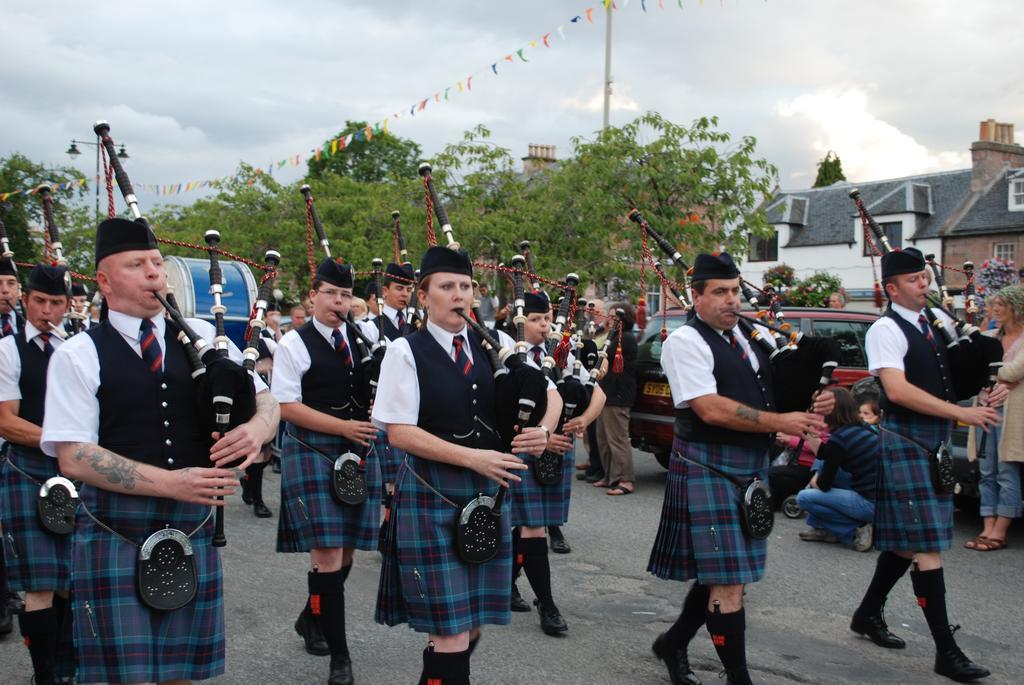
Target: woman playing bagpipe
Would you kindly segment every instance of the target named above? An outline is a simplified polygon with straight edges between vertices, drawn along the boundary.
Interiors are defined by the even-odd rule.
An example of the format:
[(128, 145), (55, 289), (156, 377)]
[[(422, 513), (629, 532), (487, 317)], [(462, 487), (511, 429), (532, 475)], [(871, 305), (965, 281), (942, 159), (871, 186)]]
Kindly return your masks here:
[[(957, 372), (942, 331), (952, 331), (957, 322), (944, 312), (927, 308), (929, 284), (924, 257), (916, 248), (888, 251), (882, 257), (882, 283), (890, 303), (884, 315), (867, 330), (866, 345), (869, 370), (878, 377), (882, 388), (881, 454), (874, 523), (875, 547), (881, 551), (871, 583), (853, 617), (850, 628), (884, 648), (904, 648), (904, 641), (889, 631), (882, 613), (888, 594), (913, 563), (910, 580), (936, 645), (935, 672), (964, 683), (990, 674), (967, 658), (956, 644), (947, 614), (941, 552), (950, 549), (952, 539), (953, 489), (947, 444), (954, 421), (987, 429), (999, 423), (999, 412), (991, 406), (960, 407), (954, 379)], [(997, 384), (988, 397), (989, 405), (998, 405), (1007, 395), (1007, 388)]]
[(774, 343), (752, 341), (740, 317), (740, 274), (728, 253), (697, 255), (692, 276), (692, 301), (696, 315), (666, 339), (661, 357), (676, 409), (675, 437), (662, 515), (648, 570), (660, 578), (680, 581), (695, 580), (684, 602), (679, 620), (653, 643), (654, 653), (666, 663), (672, 683), (699, 683), (688, 663), (687, 645), (705, 623), (731, 685), (750, 685), (745, 652), (745, 618), (742, 601), (744, 584), (759, 581), (763, 574), (772, 514), (768, 493), (763, 483), (768, 468), (768, 449), (775, 431), (799, 435), (819, 431), (824, 425), (823, 415), (830, 412), (835, 401), (831, 393), (821, 393), (812, 404), (810, 391), (788, 401), (812, 410), (779, 413), (774, 368), (768, 357)]
[[(57, 463), (38, 449), (44, 413), (47, 368), (53, 351), (65, 342), (53, 332), (67, 311), (69, 278), (66, 267), (39, 263), (30, 271), (23, 303), (26, 319), (17, 333), (0, 341), (0, 435), (8, 441), (4, 448), (7, 456), (0, 479), (0, 521), (8, 553), (6, 576), (13, 591), (26, 592), (25, 611), (18, 616), (21, 632), (31, 657), (36, 683), (69, 682), (74, 670), (73, 655), (58, 649), (62, 640), (70, 646), (71, 624), (67, 601), (70, 584), (70, 535), (74, 522), (75, 485), (61, 477)], [(47, 507), (58, 498), (68, 506)], [(52, 490), (53, 498), (42, 496)], [(7, 602), (6, 592), (0, 601)]]
[[(524, 365), (509, 372), (517, 359), (499, 360), (491, 343), (482, 343), (482, 328), (466, 326), (473, 295), (471, 260), (450, 238), (451, 226), (441, 221), (450, 247), (430, 247), (421, 261), (417, 300), (425, 310), (426, 323), (416, 334), (392, 342), (384, 360), (373, 415), (374, 423), (387, 429), (391, 443), (408, 454), (397, 475), (393, 508), (388, 529), (376, 614), (377, 621), (389, 625), (408, 623), (414, 630), (428, 634), (420, 684), (459, 685), (469, 683), (470, 657), (484, 624), (508, 625), (512, 559), (510, 518), (501, 508), (506, 489), (522, 480), (517, 473), (528, 468), (517, 454), (541, 455), (554, 425), (537, 425), (536, 413), (544, 414), (543, 376)], [(509, 392), (535, 376), (539, 377), (540, 396), (530, 400), (536, 407), (520, 404), (527, 395), (520, 395), (518, 417)], [(511, 423), (529, 427), (513, 433)]]
[[(597, 386), (585, 412), (565, 408), (562, 417), (557, 414), (546, 416), (544, 421), (558, 424), (542, 456), (523, 455), (522, 459), (528, 468), (511, 494), (511, 523), (515, 527), (513, 583), (522, 568), (535, 594), (541, 629), (548, 635), (557, 636), (566, 632), (568, 627), (553, 600), (546, 534), (547, 527), (566, 523), (574, 463), (572, 456), (573, 436), (581, 433), (599, 414), (604, 404), (604, 394)], [(524, 339), (527, 344), (526, 361), (531, 367), (544, 370), (564, 383), (577, 382), (580, 390), (589, 379), (587, 371), (580, 367), (574, 380), (563, 378), (573, 373), (575, 359), (571, 353), (566, 356), (564, 369), (557, 369), (548, 347), (553, 319), (549, 298), (542, 292), (534, 293), (526, 292), (524, 296)], [(518, 590), (514, 584), (512, 610), (529, 611), (529, 606), (520, 598), (517, 604)], [(552, 393), (559, 394), (550, 378), (548, 414), (553, 406), (565, 407), (565, 403), (556, 401)], [(567, 292), (566, 301), (572, 296)]]
[(272, 391), (282, 406), (282, 417), (287, 423), (282, 455), (281, 502), (277, 547), (278, 552), (309, 552), (311, 568), (308, 577), (309, 600), (296, 623), (296, 630), (304, 639), (309, 653), (323, 654), (325, 650), (319, 643), (317, 629), (321, 630), (331, 657), (329, 685), (340, 685), (354, 682), (346, 637), (344, 585), (352, 567), (354, 550), (376, 550), (380, 516), (381, 480), (379, 465), (375, 459), (363, 457), (377, 431), (368, 421), (366, 402), (359, 381), (361, 359), (358, 334), (348, 315), (352, 298), (353, 270), (328, 256), (317, 266), (309, 296), (314, 310), (310, 321), (282, 337), (275, 354)]
[[(50, 361), (41, 449), (58, 460), (63, 474), (82, 483), (72, 546), (72, 603), (78, 682), (177, 682), (214, 677), (224, 672), (225, 633), (220, 558), (212, 546), (216, 538), (211, 513), (238, 484), (236, 471), (225, 464), (248, 465), (277, 427), (277, 405), (260, 379), (251, 377), (237, 364), (242, 354), (231, 345), (205, 363), (177, 340), (180, 332), (209, 349), (216, 335), (212, 325), (196, 319), (165, 319), (166, 274), (156, 240), (146, 221), (112, 218), (101, 223), (96, 233), (96, 281), (110, 311), (105, 321), (59, 346)], [(248, 405), (248, 418), (229, 430), (214, 432), (224, 423), (197, 400), (203, 379), (241, 379), (250, 394), (235, 393), (236, 406)], [(96, 131), (107, 140), (105, 124)]]

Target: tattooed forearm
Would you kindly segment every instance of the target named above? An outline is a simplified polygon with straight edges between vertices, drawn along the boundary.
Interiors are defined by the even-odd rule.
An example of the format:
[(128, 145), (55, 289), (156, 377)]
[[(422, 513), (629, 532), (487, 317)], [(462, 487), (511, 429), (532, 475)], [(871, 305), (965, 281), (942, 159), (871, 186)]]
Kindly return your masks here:
[(119, 486), (128, 491), (133, 490), (137, 481), (153, 482), (138, 472), (138, 464), (123, 457), (98, 446), (91, 447), (79, 446), (76, 451), (74, 457), (76, 461), (85, 461), (96, 472), (104, 477), (108, 483)]
[(267, 431), (267, 439), (271, 438), (276, 434), (280, 416), (280, 409), (278, 401), (268, 392), (264, 392), (256, 395), (256, 412), (255, 416), (262, 420), (266, 425)]
[(736, 416), (755, 424), (760, 424), (760, 411), (744, 405), (739, 404), (736, 409)]

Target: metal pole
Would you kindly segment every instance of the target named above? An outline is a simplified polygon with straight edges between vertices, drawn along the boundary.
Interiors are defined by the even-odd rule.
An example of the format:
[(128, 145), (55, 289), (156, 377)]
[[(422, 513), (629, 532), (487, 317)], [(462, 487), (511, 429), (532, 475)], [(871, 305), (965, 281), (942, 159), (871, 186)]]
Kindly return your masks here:
[(95, 187), (95, 217), (96, 225), (98, 226), (100, 219), (100, 146), (101, 144), (99, 136), (97, 136), (96, 153), (96, 164)]
[(605, 57), (604, 97), (603, 102), (603, 124), (602, 129), (607, 129), (609, 125), (610, 99), (612, 90), (611, 69), (612, 25), (612, 3), (608, 2), (606, 6), (606, 34)]

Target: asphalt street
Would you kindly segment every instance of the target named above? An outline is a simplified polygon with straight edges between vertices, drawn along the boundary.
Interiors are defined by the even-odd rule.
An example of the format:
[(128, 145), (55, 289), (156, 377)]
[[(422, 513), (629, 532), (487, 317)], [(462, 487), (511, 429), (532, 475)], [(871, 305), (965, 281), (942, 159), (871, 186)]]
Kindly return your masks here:
[[(660, 514), (665, 472), (650, 455), (637, 452), (637, 493), (626, 497), (610, 497), (582, 482), (575, 482), (570, 523), (564, 529), (573, 553), (551, 556), (554, 595), (571, 629), (565, 638), (551, 638), (540, 631), (536, 614), (513, 614), (512, 626), (487, 628), (472, 663), (474, 683), (498, 684), (549, 683), (561, 685), (667, 684), (666, 671), (650, 652), (651, 641), (675, 619), (688, 585), (656, 579), (645, 571)], [(748, 657), (755, 683), (770, 685), (794, 683), (950, 683), (932, 673), (933, 647), (907, 578), (898, 583), (885, 612), (891, 628), (908, 641), (905, 651), (883, 650), (848, 631), (849, 618), (873, 571), (876, 553), (857, 553), (835, 545), (801, 542), (796, 536), (805, 523), (778, 517), (771, 541), (766, 579), (747, 589)], [(308, 656), (291, 626), (306, 597), (307, 555), (274, 553), (277, 519), (255, 519), (237, 496), (228, 504), (228, 545), (224, 551), (228, 645), (226, 675), (210, 683), (258, 685), (326, 682), (328, 658)], [(950, 618), (963, 628), (955, 635), (967, 654), (994, 672), (984, 683), (1004, 685), (1024, 681), (1020, 592), (1024, 573), (1024, 535), (1018, 525), (1007, 549), (992, 554), (963, 550), (962, 541), (980, 531), (977, 514), (958, 512), (954, 548), (945, 558)], [(425, 638), (404, 627), (386, 628), (372, 622), (380, 564), (376, 553), (358, 553), (346, 592), (349, 640), (356, 680), (359, 684), (411, 684), (417, 681)], [(5, 684), (29, 684), (32, 667), (16, 632), (0, 641), (0, 681)], [(706, 632), (700, 632), (691, 646), (691, 660), (706, 685), (717, 683), (720, 666)], [(267, 504), (277, 513), (279, 480), (267, 469)], [(519, 585), (528, 601), (533, 597), (524, 578)]]

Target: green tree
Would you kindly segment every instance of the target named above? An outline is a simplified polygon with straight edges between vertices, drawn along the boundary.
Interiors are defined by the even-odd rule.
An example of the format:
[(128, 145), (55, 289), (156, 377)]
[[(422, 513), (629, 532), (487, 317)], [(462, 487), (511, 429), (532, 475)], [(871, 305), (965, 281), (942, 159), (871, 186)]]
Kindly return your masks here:
[(826, 187), (838, 182), (847, 180), (843, 172), (840, 158), (831, 149), (826, 155), (824, 159), (817, 164), (817, 175), (812, 188)]
[[(34, 188), (46, 182), (54, 187), (54, 220), (60, 230), (66, 253), (73, 268), (81, 269), (85, 265), (70, 248), (79, 242), (92, 240), (95, 228), (91, 226), (91, 215), (84, 206), (75, 204), (75, 199), (84, 197), (88, 190), (83, 187), (56, 190), (56, 185), (85, 178), (80, 172), (70, 167), (60, 167), (48, 168), (44, 165), (33, 161), (18, 152), (0, 160), (0, 192)], [(42, 204), (38, 194), (19, 193), (8, 197), (0, 206), (0, 218), (4, 223), (16, 261), (31, 263), (42, 259), (44, 246)]]
[(414, 177), (422, 154), (420, 146), (413, 141), (396, 136), (389, 132), (381, 130), (367, 135), (367, 122), (346, 121), (345, 128), (334, 139), (355, 132), (351, 142), (342, 150), (331, 153), (329, 142), (320, 148), (320, 155), (314, 155), (308, 162), (308, 179), (321, 179), (330, 174), (349, 177), (364, 183), (382, 182)]

